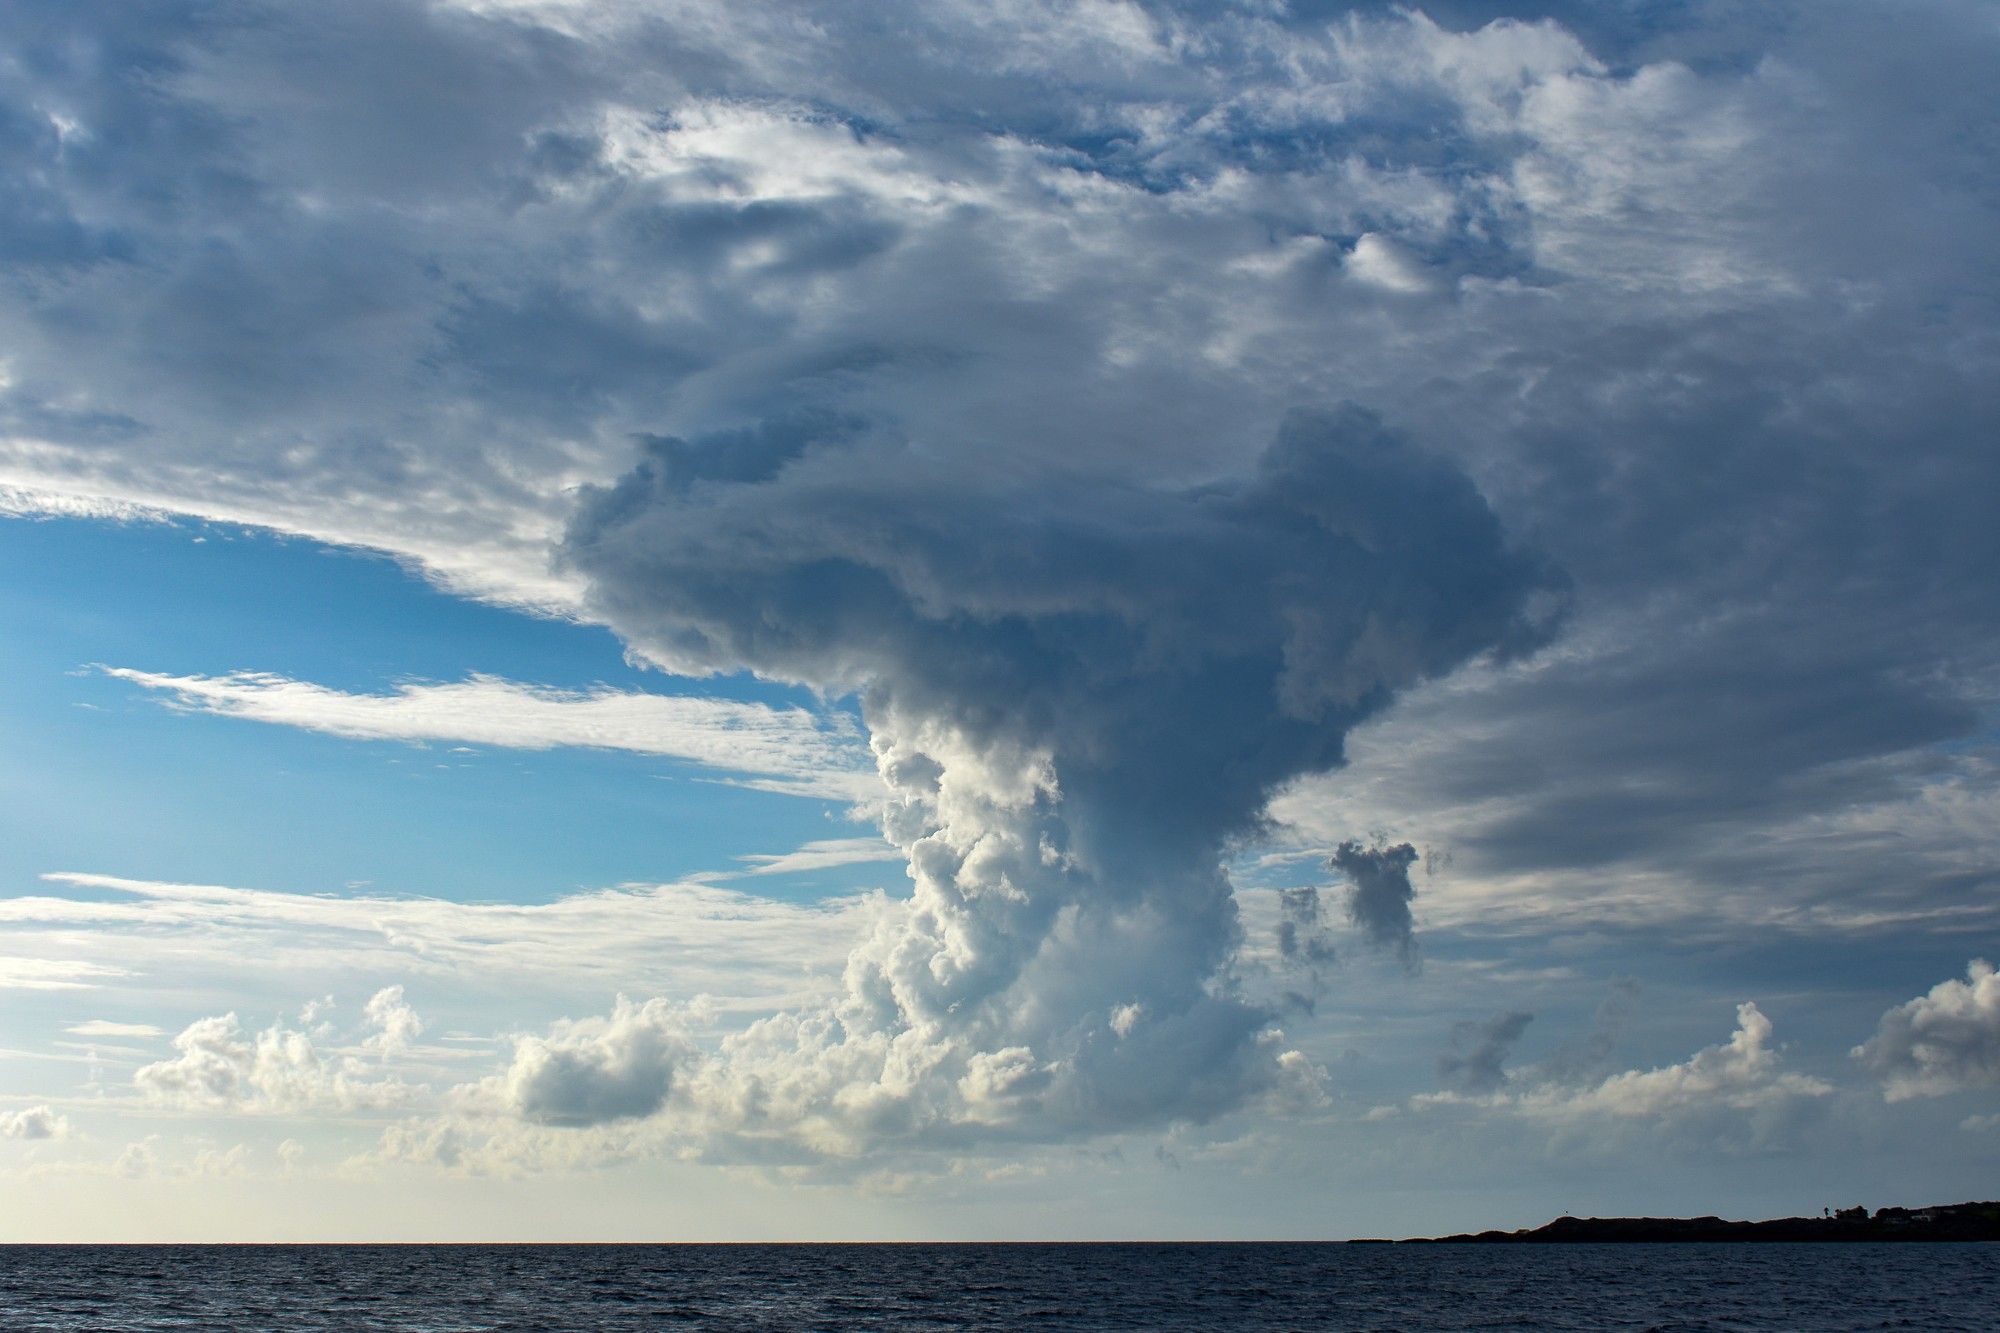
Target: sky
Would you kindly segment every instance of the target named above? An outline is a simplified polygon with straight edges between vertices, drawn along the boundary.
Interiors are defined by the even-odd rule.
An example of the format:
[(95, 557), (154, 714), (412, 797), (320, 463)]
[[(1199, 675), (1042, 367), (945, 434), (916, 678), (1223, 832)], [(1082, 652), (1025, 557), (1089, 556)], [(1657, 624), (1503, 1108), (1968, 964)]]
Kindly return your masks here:
[(1349, 1237), (1537, 1224), (1559, 1214), (1789, 1214), (1991, 1196), (2000, 1169), (2000, 332), (2000, 15), (1978, 0), (1355, 4), (1310, 0), (724, 4), (719, 0), (17, 1), (0, 10), (0, 1171), (0, 1240), (612, 1240)]

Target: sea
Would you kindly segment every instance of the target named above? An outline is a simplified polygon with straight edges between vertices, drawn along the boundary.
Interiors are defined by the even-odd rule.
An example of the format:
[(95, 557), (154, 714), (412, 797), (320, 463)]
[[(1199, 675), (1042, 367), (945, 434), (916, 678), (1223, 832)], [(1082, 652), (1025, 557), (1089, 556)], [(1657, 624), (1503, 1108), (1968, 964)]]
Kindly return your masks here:
[(2000, 1326), (2000, 1246), (1973, 1244), (1362, 1245), (1301, 1243), (1195, 1244), (0, 1246), (0, 1330), (35, 1330), (407, 1330), (413, 1333), (485, 1333), (490, 1330), (1193, 1330), (1253, 1333), (1263, 1330), (1991, 1330)]

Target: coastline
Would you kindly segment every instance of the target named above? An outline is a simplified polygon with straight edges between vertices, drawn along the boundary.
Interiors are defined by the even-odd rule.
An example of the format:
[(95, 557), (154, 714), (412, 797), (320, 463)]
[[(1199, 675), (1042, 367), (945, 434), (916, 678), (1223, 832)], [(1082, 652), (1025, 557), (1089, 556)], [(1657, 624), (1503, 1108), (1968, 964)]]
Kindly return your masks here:
[(1791, 1217), (1754, 1221), (1728, 1220), (1713, 1215), (1690, 1218), (1635, 1217), (1585, 1218), (1565, 1216), (1536, 1228), (1399, 1239), (1357, 1238), (1354, 1244), (1460, 1244), (1822, 1242), (1839, 1243), (2000, 1241), (2000, 1200), (1913, 1208), (1845, 1209), (1819, 1217)]

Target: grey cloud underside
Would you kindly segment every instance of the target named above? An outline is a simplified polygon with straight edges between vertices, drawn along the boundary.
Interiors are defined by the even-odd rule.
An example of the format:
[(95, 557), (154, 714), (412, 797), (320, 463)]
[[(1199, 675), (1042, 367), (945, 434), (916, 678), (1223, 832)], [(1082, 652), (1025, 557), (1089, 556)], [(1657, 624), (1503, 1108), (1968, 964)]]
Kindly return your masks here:
[(1403, 684), (1450, 668), (1483, 649), (1532, 643), (1527, 595), (1555, 582), (1538, 560), (1509, 550), (1486, 504), (1462, 476), (1355, 411), (1291, 417), (1249, 481), (1179, 491), (1083, 477), (1043, 479), (1033, 489), (987, 479), (982, 461), (930, 456), (806, 417), (692, 443), (665, 440), (630, 478), (586, 500), (564, 554), (591, 582), (594, 609), (660, 662), (690, 673), (742, 669), (861, 696), (874, 712), (940, 718), (975, 739), (1054, 747), (1067, 795), (1118, 805), (1126, 825), (1091, 830), (1089, 837), (1140, 845), (1181, 838), (1201, 847), (1248, 826), (1277, 782), (1339, 762), (1341, 736)]
[[(1699, 203), (1656, 201), (1622, 220), (1719, 240), (1779, 285), (1640, 296), (1622, 315), (1595, 310), (1596, 343), (1587, 349), (1554, 327), (1492, 334), (1491, 350), (1538, 367), (1504, 405), (1471, 375), (1424, 409), (1442, 427), (1485, 412), (1495, 507), (1575, 578), (1575, 612), (1564, 650), (1472, 689), (1418, 697), (1382, 734), (1381, 763), (1363, 766), (1368, 802), (1323, 826), (1334, 837), (1365, 819), (1451, 843), (1465, 872), (1519, 876), (1554, 871), (1599, 884), (1628, 872), (1660, 875), (1741, 910), (1990, 914), (1990, 840), (1936, 806), (1991, 801), (1999, 607), (1988, 569), (2000, 551), (1989, 510), (2000, 489), (1991, 320), (1971, 307), (1991, 300), (1993, 195), (1968, 175), (1990, 171), (1992, 141), (1953, 132), (1953, 116), (1991, 117), (1992, 88), (1973, 88), (1970, 53), (1945, 50), (1966, 9), (1920, 5), (1908, 30), (1891, 31), (1880, 11), (1837, 5), (1811, 22), (1765, 32), (1796, 86), (1846, 128), (1825, 144), (1767, 103), (1738, 154), (1701, 153), (1709, 165), (1760, 163), (1762, 181), (1715, 175)], [(1706, 87), (1757, 103), (1776, 90), (1768, 88), (1707, 72)], [(1985, 25), (1961, 34), (1990, 60), (1994, 33)], [(1632, 258), (1653, 248), (1622, 227), (1616, 239)], [(1920, 50), (1937, 60), (1934, 86), (1915, 71)]]

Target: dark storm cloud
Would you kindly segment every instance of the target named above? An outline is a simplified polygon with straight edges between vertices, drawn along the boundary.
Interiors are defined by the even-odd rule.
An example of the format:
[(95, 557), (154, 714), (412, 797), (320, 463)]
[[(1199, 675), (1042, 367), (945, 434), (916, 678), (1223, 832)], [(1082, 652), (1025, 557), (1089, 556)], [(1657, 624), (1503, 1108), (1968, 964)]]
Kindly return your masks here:
[(1028, 488), (984, 476), (984, 461), (931, 458), (891, 440), (862, 445), (850, 426), (817, 416), (780, 421), (698, 442), (651, 441), (649, 462), (586, 504), (572, 531), (566, 557), (591, 576), (599, 609), (649, 651), (682, 670), (740, 669), (868, 694), (878, 706), (939, 713), (976, 736), (1046, 742), (1062, 750), (1069, 786), (1136, 792), (1166, 834), (1206, 841), (1253, 818), (1274, 782), (1339, 761), (1339, 736), (1401, 683), (1438, 672), (1488, 646), (1530, 643), (1538, 631), (1522, 622), (1526, 594), (1551, 582), (1542, 564), (1508, 550), (1484, 502), (1462, 477), (1411, 448), (1367, 413), (1292, 416), (1248, 482), (1181, 491), (1056, 476)]
[(1331, 860), (1331, 867), (1346, 876), (1351, 886), (1345, 898), (1349, 917), (1373, 948), (1393, 953), (1408, 967), (1415, 968), (1417, 959), (1412, 903), (1416, 893), (1408, 873), (1419, 857), (1411, 844), (1368, 848), (1349, 840), (1338, 845)]

